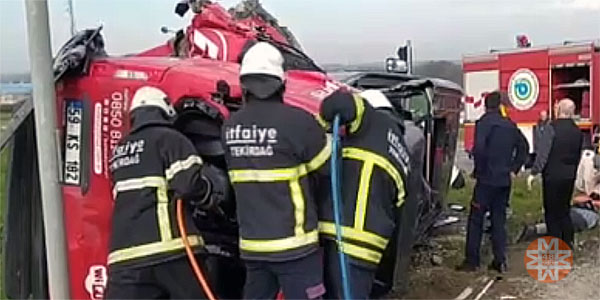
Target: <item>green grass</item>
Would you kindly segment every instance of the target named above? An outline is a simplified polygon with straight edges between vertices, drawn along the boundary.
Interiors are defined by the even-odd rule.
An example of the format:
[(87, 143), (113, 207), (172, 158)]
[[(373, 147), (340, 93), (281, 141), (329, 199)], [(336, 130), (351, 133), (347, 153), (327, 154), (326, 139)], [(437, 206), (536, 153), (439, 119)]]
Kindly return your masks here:
[[(510, 200), (510, 205), (512, 212), (507, 221), (509, 236), (513, 236), (521, 230), (523, 224), (534, 224), (542, 220), (542, 204), (541, 185), (539, 181), (535, 182), (531, 191), (527, 190), (526, 176), (518, 176), (513, 182)], [(448, 195), (448, 202), (461, 204), (469, 209), (475, 182), (472, 178), (466, 178), (466, 186), (459, 190), (451, 189)]]
[(12, 114), (9, 112), (4, 111), (0, 111), (0, 125), (4, 126), (5, 125), (10, 121)]

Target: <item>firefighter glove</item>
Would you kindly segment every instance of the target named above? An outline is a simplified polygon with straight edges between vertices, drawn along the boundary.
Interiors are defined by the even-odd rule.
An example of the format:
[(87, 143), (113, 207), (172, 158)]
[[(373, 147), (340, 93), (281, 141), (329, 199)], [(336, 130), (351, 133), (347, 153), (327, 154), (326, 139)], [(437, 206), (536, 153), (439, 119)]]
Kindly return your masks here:
[(204, 210), (212, 211), (220, 215), (224, 214), (221, 207), (230, 197), (231, 193), (231, 188), (227, 174), (217, 167), (207, 164), (205, 164), (202, 169), (202, 179), (207, 182), (207, 187), (208, 187), (205, 199), (197, 208)]
[(352, 122), (356, 119), (357, 111), (355, 106), (354, 97), (351, 92), (339, 89), (324, 99), (320, 108), (320, 115), (323, 120), (328, 123), (332, 123), (334, 119), (335, 115), (339, 115), (341, 124), (348, 124)]
[(205, 192), (203, 197), (198, 199), (194, 199), (190, 201), (191, 206), (195, 209), (208, 210), (214, 205), (214, 201), (212, 195), (213, 185), (211, 181), (203, 175), (201, 177), (202, 181), (206, 188), (205, 187)]

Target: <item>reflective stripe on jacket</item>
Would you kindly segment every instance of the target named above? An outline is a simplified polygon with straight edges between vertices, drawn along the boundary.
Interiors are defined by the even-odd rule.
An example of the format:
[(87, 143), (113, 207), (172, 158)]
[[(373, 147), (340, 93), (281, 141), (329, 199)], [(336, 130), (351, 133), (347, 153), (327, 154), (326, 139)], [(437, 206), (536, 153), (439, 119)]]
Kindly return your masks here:
[[(356, 115), (361, 118), (360, 123), (353, 119), (348, 127), (349, 131), (348, 135), (342, 138), (342, 155), (343, 159), (342, 170), (342, 236), (343, 240), (342, 249), (351, 259), (362, 262), (371, 267), (378, 264), (396, 226), (396, 210), (403, 204), (405, 196), (405, 181), (409, 171), (409, 156), (398, 124), (381, 112), (377, 112), (359, 97), (354, 95), (354, 104), (359, 103), (362, 108)], [(325, 239), (335, 239), (335, 226), (333, 222), (333, 206), (332, 199), (328, 197), (328, 201), (321, 203), (319, 229)], [(324, 105), (333, 105), (325, 100)]]
[[(180, 133), (170, 127), (156, 110), (148, 110), (143, 115), (136, 117), (132, 132), (115, 147), (110, 163), (113, 182), (114, 211), (112, 221), (112, 231), (108, 264), (123, 267), (136, 267), (158, 263), (184, 255), (182, 242), (177, 225), (175, 209), (175, 200), (180, 198), (184, 201), (205, 199), (206, 185), (201, 179), (200, 171), (202, 166), (202, 159), (198, 156), (192, 143)], [(187, 226), (192, 246), (202, 246), (203, 242), (192, 222), (191, 214), (186, 211)]]
[(226, 146), (226, 157), (231, 181), (235, 190), (240, 231), (240, 248), (242, 258), (251, 260), (284, 261), (301, 257), (315, 251), (318, 246), (318, 232), (316, 200), (320, 174), (330, 155), (330, 145), (324, 132), (313, 117), (305, 111), (285, 105), (279, 98), (266, 100), (250, 100), (243, 109), (233, 115), (223, 126), (223, 141)]

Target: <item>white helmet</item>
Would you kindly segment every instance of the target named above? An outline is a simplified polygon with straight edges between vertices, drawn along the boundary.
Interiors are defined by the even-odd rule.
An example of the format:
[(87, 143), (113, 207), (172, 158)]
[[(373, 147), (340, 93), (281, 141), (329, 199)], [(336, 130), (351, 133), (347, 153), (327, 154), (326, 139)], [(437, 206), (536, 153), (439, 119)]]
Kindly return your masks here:
[(160, 89), (155, 87), (147, 86), (143, 86), (137, 90), (133, 97), (129, 111), (131, 114), (135, 109), (144, 107), (153, 106), (160, 108), (169, 116), (173, 116), (176, 114), (174, 108), (169, 102), (167, 94)]
[(243, 57), (241, 65), (240, 76), (256, 74), (270, 75), (279, 78), (282, 82), (285, 81), (283, 65), (284, 61), (283, 57), (279, 50), (272, 45), (266, 42), (258, 42), (249, 49)]
[(364, 91), (360, 93), (360, 96), (364, 98), (373, 108), (377, 109), (382, 108), (386, 108), (393, 109), (393, 107), (391, 103), (387, 97), (380, 90), (370, 89)]

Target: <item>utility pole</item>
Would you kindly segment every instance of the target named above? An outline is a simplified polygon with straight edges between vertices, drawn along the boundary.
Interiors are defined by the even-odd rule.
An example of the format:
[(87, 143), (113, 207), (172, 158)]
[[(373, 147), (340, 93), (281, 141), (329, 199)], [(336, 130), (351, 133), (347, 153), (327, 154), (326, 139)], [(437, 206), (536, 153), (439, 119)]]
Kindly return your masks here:
[(56, 137), (56, 114), (55, 87), (53, 77), (49, 22), (47, 0), (25, 0), (30, 63), (32, 80), (38, 163), (44, 226), (47, 267), (50, 299), (70, 299), (67, 254), (67, 245), (66, 241), (61, 187), (59, 183), (59, 166), (56, 158), (58, 151)]
[(71, 34), (73, 37), (76, 33), (76, 28), (74, 14), (73, 0), (68, 0), (68, 10), (70, 21), (70, 28)]
[(411, 40), (407, 40), (406, 42), (407, 52), (407, 74), (412, 75), (413, 73), (413, 49)]

